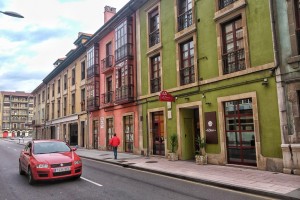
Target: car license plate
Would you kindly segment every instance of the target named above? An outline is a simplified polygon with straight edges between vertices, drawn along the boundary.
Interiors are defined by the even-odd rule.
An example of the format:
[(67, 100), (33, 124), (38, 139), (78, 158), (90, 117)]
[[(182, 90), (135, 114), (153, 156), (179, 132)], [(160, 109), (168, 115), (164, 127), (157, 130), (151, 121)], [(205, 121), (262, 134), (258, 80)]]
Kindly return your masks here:
[(58, 168), (56, 168), (55, 167), (54, 172), (59, 172), (70, 171), (71, 170), (70, 167), (62, 167)]

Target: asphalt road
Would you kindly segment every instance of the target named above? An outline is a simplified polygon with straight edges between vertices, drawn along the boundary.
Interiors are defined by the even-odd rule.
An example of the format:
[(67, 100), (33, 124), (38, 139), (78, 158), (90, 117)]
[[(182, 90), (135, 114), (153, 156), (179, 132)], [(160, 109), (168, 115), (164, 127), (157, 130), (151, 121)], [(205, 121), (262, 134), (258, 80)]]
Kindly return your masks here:
[(41, 199), (46, 200), (106, 200), (173, 200), (194, 200), (198, 199), (229, 200), (268, 199), (260, 196), (243, 193), (205, 185), (145, 172), (135, 170), (90, 160), (83, 159), (83, 173), (81, 179), (77, 180), (73, 180), (49, 182), (41, 182), (32, 186), (28, 184), (26, 176), (19, 175), (18, 170), (18, 160), (19, 154), (23, 146), (12, 142), (5, 141), (0, 139), (0, 200), (37, 200)]

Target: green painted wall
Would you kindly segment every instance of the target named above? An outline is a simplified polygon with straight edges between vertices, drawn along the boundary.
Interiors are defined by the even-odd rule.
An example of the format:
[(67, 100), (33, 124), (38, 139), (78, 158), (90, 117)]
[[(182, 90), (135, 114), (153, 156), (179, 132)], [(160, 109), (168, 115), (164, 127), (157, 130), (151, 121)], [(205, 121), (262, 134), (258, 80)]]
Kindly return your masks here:
[[(270, 77), (268, 70), (266, 70), (232, 78), (200, 86), (200, 90), (196, 87), (173, 92), (171, 94), (178, 97), (175, 103), (172, 103), (172, 119), (165, 118), (167, 126), (167, 134), (176, 133), (177, 124), (176, 105), (188, 102), (184, 97), (189, 96), (189, 102), (199, 101), (203, 101), (203, 112), (218, 111), (217, 104), (217, 98), (227, 96), (256, 91), (258, 100), (261, 147), (263, 156), (281, 158), (281, 150), (280, 146), (281, 142), (279, 122), (277, 97), (275, 81), (274, 77)], [(199, 67), (199, 77), (203, 80), (208, 80), (219, 76), (219, 72), (217, 59), (217, 43), (216, 22), (214, 21), (215, 1), (209, 0), (197, 0), (196, 4), (197, 26), (197, 42), (198, 58), (207, 57), (207, 59), (200, 59), (198, 63)], [(247, 22), (248, 30), (247, 29), (250, 54), (250, 61), (251, 67), (255, 67), (267, 64), (273, 62), (273, 57), (272, 40), (268, 1), (254, 0), (250, 0), (246, 7)], [(166, 0), (160, 0), (160, 10), (162, 41), (162, 56), (163, 90), (176, 89), (177, 85), (176, 56), (176, 47), (175, 34), (174, 1)], [(141, 48), (141, 63), (142, 95), (148, 95), (148, 73), (147, 40), (146, 42), (147, 34), (147, 18), (145, 10), (149, 5), (144, 5), (139, 12), (140, 16)], [(146, 110), (160, 107), (164, 107), (167, 112), (167, 103), (158, 101), (158, 95), (147, 99), (148, 103), (142, 103), (144, 119), (146, 118)], [(205, 150), (209, 153), (220, 153), (220, 144), (214, 145), (207, 145)], [(262, 79), (268, 77), (269, 85), (266, 87), (261, 84)], [(206, 94), (206, 101), (212, 102), (210, 106), (206, 105), (204, 99), (200, 98), (202, 93)], [(142, 128), (145, 136), (147, 132), (146, 125), (146, 120), (144, 120)], [(146, 144), (146, 136), (143, 143)]]

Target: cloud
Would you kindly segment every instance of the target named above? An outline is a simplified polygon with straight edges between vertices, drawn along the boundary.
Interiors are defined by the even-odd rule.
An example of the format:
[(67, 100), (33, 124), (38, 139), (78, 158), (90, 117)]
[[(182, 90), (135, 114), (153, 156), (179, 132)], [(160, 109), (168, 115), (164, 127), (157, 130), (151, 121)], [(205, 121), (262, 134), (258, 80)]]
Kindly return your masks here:
[(32, 92), (53, 69), (53, 63), (59, 58), (64, 57), (70, 50), (75, 48), (73, 43), (77, 38), (79, 32), (94, 33), (103, 25), (104, 19), (104, 7), (107, 5), (117, 8), (118, 12), (129, 0), (44, 0), (40, 1), (34, 0), (28, 0), (24, 1), (16, 0), (0, 1), (0, 5), (1, 11), (13, 11), (25, 16), (21, 19), (7, 16), (0, 13), (0, 91), (6, 90), (11, 91), (17, 90), (18, 91)]

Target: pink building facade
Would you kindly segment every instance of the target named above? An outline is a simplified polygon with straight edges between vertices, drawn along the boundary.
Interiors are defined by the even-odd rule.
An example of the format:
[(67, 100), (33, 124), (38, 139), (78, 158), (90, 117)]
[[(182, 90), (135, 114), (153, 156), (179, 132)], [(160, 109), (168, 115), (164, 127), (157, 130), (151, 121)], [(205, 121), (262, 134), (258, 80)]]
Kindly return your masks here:
[(109, 141), (115, 132), (121, 141), (118, 151), (123, 152), (136, 153), (140, 153), (138, 127), (138, 107), (136, 102), (137, 94), (137, 86), (136, 75), (137, 71), (136, 60), (135, 12), (131, 8), (125, 6), (122, 11), (117, 17), (111, 16), (115, 9), (108, 7), (105, 8), (106, 12), (110, 17), (105, 16), (106, 22), (93, 36), (88, 45), (87, 52), (87, 69), (88, 73), (87, 94), (87, 108), (89, 112), (89, 147), (95, 149), (110, 150)]

